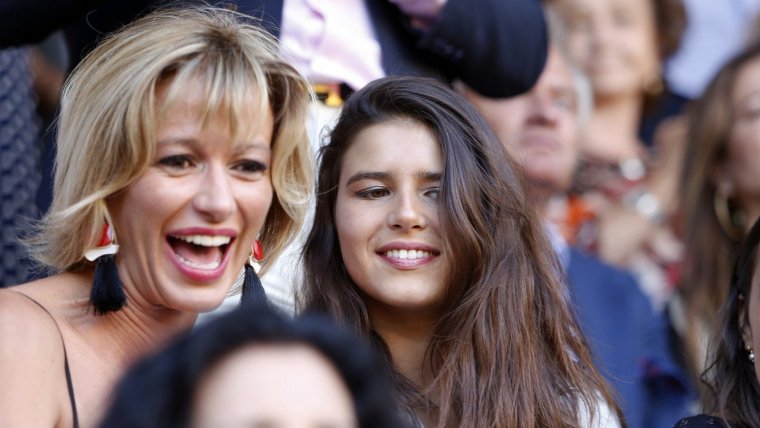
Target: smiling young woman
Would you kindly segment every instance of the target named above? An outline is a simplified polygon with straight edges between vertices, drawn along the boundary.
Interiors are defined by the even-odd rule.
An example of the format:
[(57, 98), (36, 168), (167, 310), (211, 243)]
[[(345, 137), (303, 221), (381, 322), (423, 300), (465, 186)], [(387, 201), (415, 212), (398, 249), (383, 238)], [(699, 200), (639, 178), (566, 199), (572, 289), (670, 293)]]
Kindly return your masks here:
[(537, 217), (526, 198), (517, 169), (482, 119), (464, 99), (438, 82), (414, 78), (384, 78), (370, 84), (347, 100), (328, 145), (322, 148), (315, 219), (304, 250), (305, 280), (301, 298), (304, 310), (327, 312), (383, 349), (394, 368), (397, 387), (411, 418), (420, 425), (443, 427), (458, 426), (479, 427), (531, 426), (537, 427), (618, 426), (607, 405), (615, 407), (603, 380), (593, 367), (585, 343), (570, 310), (557, 274), (560, 270)]
[(199, 313), (216, 308), (230, 291), (257, 238), (267, 250), (269, 264), (300, 228), (310, 187), (311, 169), (305, 120), (309, 99), (308, 83), (278, 56), (275, 40), (241, 14), (208, 6), (160, 10), (108, 37), (73, 72), (64, 89), (58, 133), (54, 202), (31, 242), (34, 256), (55, 274), (41, 280), (0, 291), (0, 426), (94, 426), (100, 420), (114, 382), (135, 359), (164, 345), (171, 337), (190, 329)]

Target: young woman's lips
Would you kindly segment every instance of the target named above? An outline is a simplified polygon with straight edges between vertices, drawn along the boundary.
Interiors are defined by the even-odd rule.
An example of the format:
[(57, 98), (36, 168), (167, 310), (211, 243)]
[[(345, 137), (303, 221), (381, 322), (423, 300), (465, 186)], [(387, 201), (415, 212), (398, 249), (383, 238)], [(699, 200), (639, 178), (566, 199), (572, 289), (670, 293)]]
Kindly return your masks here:
[(193, 282), (208, 282), (217, 280), (223, 275), (229, 261), (231, 245), (237, 235), (236, 231), (229, 229), (187, 228), (170, 232), (167, 236), (166, 241), (170, 258), (179, 271)]
[(440, 255), (440, 251), (433, 247), (425, 245), (413, 243), (394, 243), (383, 245), (375, 251), (385, 262), (398, 269), (406, 270), (413, 269), (426, 265), (437, 259)]

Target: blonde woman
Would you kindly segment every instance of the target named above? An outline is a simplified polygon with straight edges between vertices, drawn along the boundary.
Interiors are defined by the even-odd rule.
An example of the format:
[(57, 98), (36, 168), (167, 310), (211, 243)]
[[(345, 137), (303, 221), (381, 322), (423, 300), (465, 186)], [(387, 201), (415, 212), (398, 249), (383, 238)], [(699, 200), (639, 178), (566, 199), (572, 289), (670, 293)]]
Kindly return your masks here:
[[(0, 292), (0, 426), (94, 426), (99, 422), (115, 382), (131, 362), (192, 327), (198, 314), (218, 307), (251, 257), (267, 252), (264, 269), (301, 225), (311, 178), (308, 143), (303, 123), (309, 98), (308, 84), (278, 57), (275, 42), (262, 30), (234, 12), (212, 8), (187, 8), (155, 12), (109, 37), (78, 66), (66, 84), (62, 101), (53, 205), (31, 243), (34, 256), (54, 272), (50, 277)], [(243, 289), (244, 296), (261, 289), (250, 266)]]

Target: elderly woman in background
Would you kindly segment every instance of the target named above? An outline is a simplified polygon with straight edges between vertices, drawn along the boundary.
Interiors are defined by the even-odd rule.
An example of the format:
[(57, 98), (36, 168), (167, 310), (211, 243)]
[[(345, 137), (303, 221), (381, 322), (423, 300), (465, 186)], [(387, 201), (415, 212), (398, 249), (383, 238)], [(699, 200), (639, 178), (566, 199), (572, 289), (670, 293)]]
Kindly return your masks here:
[[(253, 258), (262, 259), (262, 247), (269, 253), (264, 268), (297, 231), (303, 219), (312, 171), (304, 122), (309, 98), (308, 84), (278, 56), (275, 40), (239, 14), (221, 9), (200, 7), (156, 12), (111, 35), (80, 64), (66, 84), (61, 107), (54, 202), (31, 243), (34, 256), (56, 273), (50, 277), (0, 292), (0, 426), (94, 426), (102, 417), (110, 391), (129, 363), (192, 327), (199, 313), (217, 308), (230, 291), (241, 269)], [(249, 265), (243, 287), (244, 299), (261, 291), (254, 271)]]
[(556, 216), (564, 218), (565, 234), (569, 242), (612, 263), (632, 270), (655, 307), (661, 309), (671, 294), (676, 281), (674, 273), (681, 256), (680, 244), (668, 221), (676, 206), (672, 203), (677, 185), (677, 167), (680, 163), (681, 140), (672, 141), (681, 129), (676, 126), (661, 127), (652, 148), (639, 133), (644, 118), (656, 110), (665, 88), (662, 76), (662, 63), (678, 46), (685, 23), (685, 13), (680, 0), (548, 0), (550, 10), (558, 12), (565, 29), (564, 39), (573, 58), (590, 78), (594, 96), (594, 111), (587, 126), (581, 145), (581, 162), (567, 206)]
[(696, 378), (704, 368), (707, 332), (714, 323), (720, 306), (729, 292), (726, 282), (741, 241), (746, 235), (750, 225), (760, 216), (760, 72), (760, 44), (753, 44), (740, 53), (720, 70), (690, 113), (689, 130), (681, 179), (680, 203), (682, 208), (685, 254), (682, 279), (670, 307), (675, 327), (681, 337), (688, 365)]
[(704, 414), (679, 421), (673, 428), (731, 427), (747, 428), (760, 426), (760, 358), (756, 358), (755, 349), (760, 349), (760, 285), (758, 281), (760, 270), (758, 247), (760, 240), (760, 221), (756, 221), (739, 251), (738, 256), (731, 278), (730, 288), (719, 313), (720, 320), (713, 338), (710, 364), (701, 378), (708, 387), (705, 403), (712, 416)]

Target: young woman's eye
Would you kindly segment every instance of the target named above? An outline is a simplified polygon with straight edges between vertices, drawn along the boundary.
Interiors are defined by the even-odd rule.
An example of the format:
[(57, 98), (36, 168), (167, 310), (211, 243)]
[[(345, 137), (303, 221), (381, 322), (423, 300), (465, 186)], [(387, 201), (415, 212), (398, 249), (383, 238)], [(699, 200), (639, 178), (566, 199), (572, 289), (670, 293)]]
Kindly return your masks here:
[(260, 175), (266, 171), (269, 167), (264, 163), (259, 161), (253, 160), (244, 160), (234, 165), (233, 169), (242, 173), (249, 175)]
[(356, 193), (360, 198), (369, 199), (377, 199), (385, 196), (388, 194), (388, 190), (383, 187), (373, 187), (361, 190)]
[(171, 155), (163, 158), (159, 160), (159, 164), (168, 168), (173, 169), (179, 170), (188, 168), (193, 166), (193, 161), (191, 157), (186, 155)]
[(439, 200), (438, 199), (440, 195), (440, 189), (439, 187), (435, 187), (433, 188), (428, 189), (425, 191), (425, 195), (430, 198), (435, 200)]

